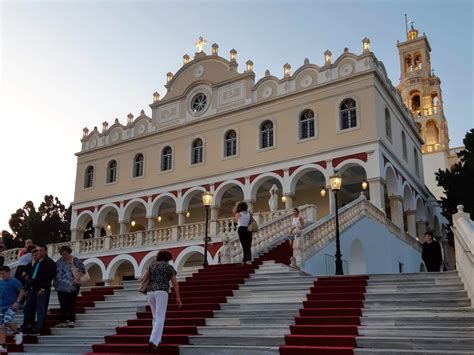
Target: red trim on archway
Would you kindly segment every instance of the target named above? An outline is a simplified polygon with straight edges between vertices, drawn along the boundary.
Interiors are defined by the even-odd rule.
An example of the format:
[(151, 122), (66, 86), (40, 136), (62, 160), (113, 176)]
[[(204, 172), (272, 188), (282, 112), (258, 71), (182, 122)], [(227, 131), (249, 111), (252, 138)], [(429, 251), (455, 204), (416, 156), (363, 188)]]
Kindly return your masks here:
[(332, 162), (333, 167), (336, 167), (342, 162), (349, 159), (356, 159), (361, 160), (365, 162), (367, 162), (367, 153), (363, 152), (365, 153), (359, 153), (345, 156), (336, 158), (333, 159)]
[(76, 215), (78, 215), (84, 211), (89, 211), (93, 213), (94, 213), (94, 207), (83, 207), (85, 208), (80, 208), (76, 210)]

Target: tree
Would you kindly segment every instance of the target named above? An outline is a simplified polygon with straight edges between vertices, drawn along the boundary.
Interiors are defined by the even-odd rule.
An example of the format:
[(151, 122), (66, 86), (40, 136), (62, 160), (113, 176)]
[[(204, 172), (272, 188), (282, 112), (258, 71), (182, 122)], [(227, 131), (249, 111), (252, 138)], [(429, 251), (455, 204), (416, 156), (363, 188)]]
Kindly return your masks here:
[(13, 233), (13, 235), (7, 231), (2, 231), (2, 237), (4, 242), (14, 247), (28, 239), (32, 239), (35, 244), (43, 244), (63, 242), (70, 239), (71, 205), (68, 209), (62, 204), (58, 198), (51, 195), (46, 195), (43, 201), (37, 210), (32, 201), (26, 202), (24, 206), (11, 215), (9, 225)]
[(470, 129), (463, 140), (464, 145), (464, 149), (458, 153), (460, 161), (453, 166), (451, 170), (442, 171), (441, 168), (436, 174), (436, 178), (438, 185), (444, 189), (445, 197), (440, 198), (443, 211), (443, 215), (448, 219), (450, 225), (452, 225), (452, 215), (457, 212), (457, 205), (464, 205), (464, 211), (470, 214), (471, 219), (474, 219), (474, 188), (473, 184), (474, 178), (474, 129)]

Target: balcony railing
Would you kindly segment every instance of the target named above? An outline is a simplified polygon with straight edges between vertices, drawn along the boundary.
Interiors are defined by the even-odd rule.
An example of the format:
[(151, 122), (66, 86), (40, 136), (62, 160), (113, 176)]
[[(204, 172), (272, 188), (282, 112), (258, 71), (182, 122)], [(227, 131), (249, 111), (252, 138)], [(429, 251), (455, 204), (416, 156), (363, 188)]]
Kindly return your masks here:
[(413, 111), (413, 115), (415, 118), (419, 118), (420, 117), (434, 115), (440, 112), (441, 112), (441, 105), (437, 105), (430, 108), (423, 109), (419, 110), (415, 110)]
[(437, 143), (433, 144), (423, 145), (421, 149), (422, 151), (422, 153), (429, 153), (438, 151), (442, 151), (446, 149), (446, 145), (444, 144)]

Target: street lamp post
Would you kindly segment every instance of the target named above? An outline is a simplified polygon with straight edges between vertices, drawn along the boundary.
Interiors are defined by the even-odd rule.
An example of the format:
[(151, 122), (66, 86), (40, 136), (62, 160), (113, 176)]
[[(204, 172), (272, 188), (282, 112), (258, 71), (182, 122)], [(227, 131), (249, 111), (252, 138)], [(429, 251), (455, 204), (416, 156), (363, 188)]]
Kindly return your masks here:
[(335, 203), (335, 209), (336, 231), (336, 243), (335, 264), (336, 270), (335, 275), (344, 275), (343, 271), (342, 256), (340, 249), (340, 235), (339, 226), (338, 209), (338, 205), (337, 192), (341, 189), (342, 181), (342, 176), (335, 174), (330, 177), (330, 183), (331, 189), (334, 193)]
[(209, 191), (205, 191), (202, 195), (202, 201), (205, 208), (205, 230), (204, 245), (204, 249), (203, 266), (207, 266), (208, 264), (207, 260), (208, 244), (208, 225), (209, 213), (209, 209), (212, 203), (213, 196)]

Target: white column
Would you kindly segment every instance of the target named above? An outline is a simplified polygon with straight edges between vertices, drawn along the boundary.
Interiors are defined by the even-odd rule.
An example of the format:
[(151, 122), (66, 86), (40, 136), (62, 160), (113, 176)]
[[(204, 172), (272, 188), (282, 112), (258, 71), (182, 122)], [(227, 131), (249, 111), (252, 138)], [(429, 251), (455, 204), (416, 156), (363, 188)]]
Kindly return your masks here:
[(285, 200), (285, 209), (292, 209), (293, 207), (293, 195), (291, 194), (284, 194)]
[(128, 226), (128, 221), (119, 221), (120, 225), (119, 235), (120, 234), (125, 234), (127, 233), (129, 229)]
[(217, 223), (218, 215), (218, 207), (214, 207), (216, 206), (210, 208), (210, 217), (209, 232), (209, 236), (212, 237), (216, 236), (218, 233), (218, 221)]
[(369, 187), (370, 198), (370, 202), (378, 208), (385, 213), (384, 187), (384, 184), (383, 179), (379, 178), (371, 178), (373, 179), (368, 179)]
[(71, 229), (71, 240), (72, 242), (83, 239), (83, 232), (85, 232), (81, 229)]
[(331, 187), (332, 186), (328, 185), (326, 187), (326, 197), (328, 198), (329, 206), (329, 214), (334, 214), (335, 212), (335, 200), (334, 193), (331, 189)]
[(147, 218), (147, 230), (154, 230), (156, 227), (156, 217), (150, 216), (148, 217)]
[(417, 228), (417, 236), (420, 242), (424, 242), (424, 235), (426, 232), (426, 221), (422, 220), (420, 220), (416, 222)]
[(183, 212), (177, 212), (178, 218), (178, 226), (181, 226), (185, 224), (185, 213)]
[(412, 236), (414, 238), (416, 238), (416, 211), (412, 210), (408, 210), (406, 211), (407, 219), (407, 229), (408, 234)]
[(99, 238), (101, 235), (101, 231), (102, 227), (100, 226), (94, 226), (94, 238)]
[(402, 197), (397, 195), (393, 195), (389, 197), (390, 201), (391, 213), (392, 222), (400, 228), (402, 235), (404, 232), (404, 227), (403, 212)]

